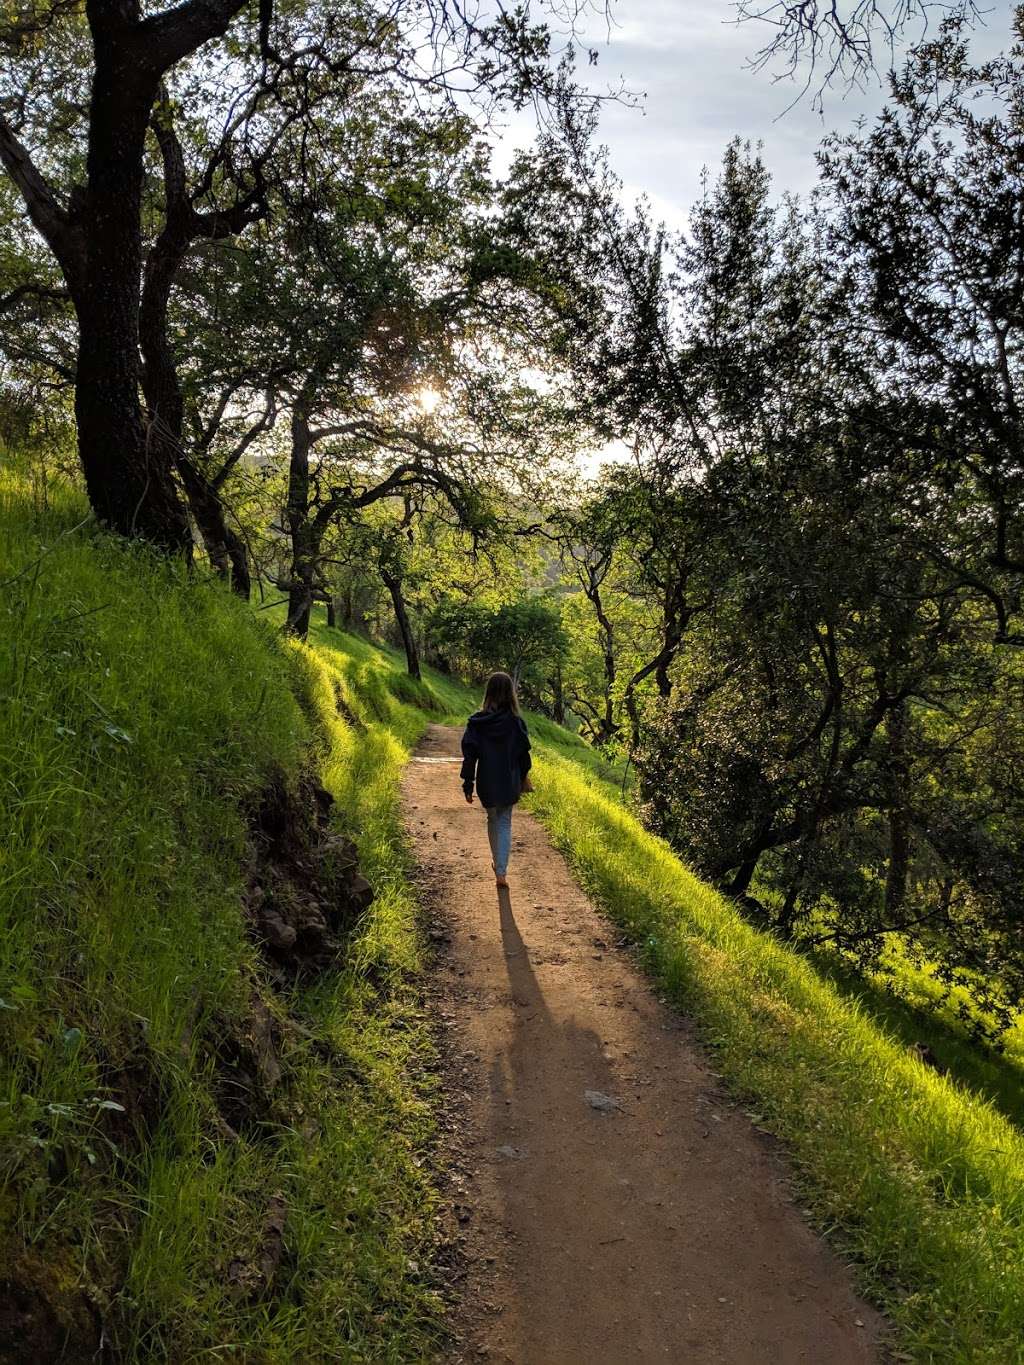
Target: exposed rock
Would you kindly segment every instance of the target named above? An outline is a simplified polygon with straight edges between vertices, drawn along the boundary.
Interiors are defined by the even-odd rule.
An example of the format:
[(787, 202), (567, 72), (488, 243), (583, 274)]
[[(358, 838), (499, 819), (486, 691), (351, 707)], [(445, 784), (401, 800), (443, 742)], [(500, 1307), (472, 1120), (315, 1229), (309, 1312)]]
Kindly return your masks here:
[(336, 959), (345, 935), (373, 900), (373, 888), (359, 872), (356, 847), (348, 837), (330, 830), (329, 819), (333, 798), (321, 785), (307, 777), (293, 791), (280, 776), (266, 787), (251, 822), (254, 859), (246, 901), (254, 932), (271, 962), (290, 976), (322, 971)]
[(286, 955), (293, 948), (298, 936), (298, 931), (293, 925), (286, 923), (275, 909), (263, 909), (259, 916), (259, 924), (269, 947), (281, 955)]
[(29, 1251), (4, 1265), (0, 1275), (0, 1365), (35, 1365), (47, 1361), (101, 1361), (103, 1336), (100, 1312), (97, 1307), (76, 1285), (77, 1276), (72, 1269), (52, 1260), (45, 1261)]

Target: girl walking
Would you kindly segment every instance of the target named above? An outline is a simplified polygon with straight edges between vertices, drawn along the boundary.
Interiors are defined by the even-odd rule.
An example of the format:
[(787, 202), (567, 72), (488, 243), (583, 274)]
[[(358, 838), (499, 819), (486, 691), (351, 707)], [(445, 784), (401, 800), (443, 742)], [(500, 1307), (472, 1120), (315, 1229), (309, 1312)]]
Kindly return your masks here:
[(522, 792), (532, 790), (528, 775), (531, 765), (530, 744), (527, 726), (520, 715), (514, 682), (506, 672), (496, 672), (487, 680), (481, 708), (469, 718), (462, 740), (463, 761), (461, 777), (467, 802), (473, 802), (474, 784), (481, 803), (486, 808), (488, 832), (497, 887), (508, 887), (507, 870), (511, 846), (512, 809)]

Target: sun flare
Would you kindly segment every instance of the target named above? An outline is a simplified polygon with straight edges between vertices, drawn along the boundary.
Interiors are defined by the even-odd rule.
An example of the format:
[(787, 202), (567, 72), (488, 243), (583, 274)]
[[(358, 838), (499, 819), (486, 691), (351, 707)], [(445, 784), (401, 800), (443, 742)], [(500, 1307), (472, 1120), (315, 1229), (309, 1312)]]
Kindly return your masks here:
[(422, 413), (427, 416), (431, 415), (441, 402), (441, 394), (431, 386), (425, 386), (418, 390), (416, 397), (416, 403)]

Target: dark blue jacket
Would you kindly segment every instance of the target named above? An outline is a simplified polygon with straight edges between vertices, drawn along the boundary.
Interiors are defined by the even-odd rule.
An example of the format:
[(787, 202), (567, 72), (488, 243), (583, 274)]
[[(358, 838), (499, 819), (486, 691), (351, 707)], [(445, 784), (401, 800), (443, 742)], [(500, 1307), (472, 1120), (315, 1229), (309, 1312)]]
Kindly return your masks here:
[(469, 718), (462, 740), (463, 761), (461, 775), (466, 796), (473, 794), (475, 780), (479, 800), (484, 807), (509, 806), (517, 802), (521, 794), (523, 782), (531, 766), (529, 734), (525, 722), (510, 710), (480, 711)]

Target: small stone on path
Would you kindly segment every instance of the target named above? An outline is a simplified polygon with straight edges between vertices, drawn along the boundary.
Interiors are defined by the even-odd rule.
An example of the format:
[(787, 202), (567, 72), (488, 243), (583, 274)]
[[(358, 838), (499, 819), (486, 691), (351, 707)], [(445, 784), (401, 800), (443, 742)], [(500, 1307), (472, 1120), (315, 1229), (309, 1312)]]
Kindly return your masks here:
[(511, 1145), (506, 1144), (496, 1148), (497, 1154), (507, 1160), (525, 1160), (527, 1153), (523, 1150)]
[(591, 1107), (603, 1113), (610, 1113), (623, 1110), (621, 1101), (598, 1091), (588, 1089), (584, 1091), (584, 1098)]

